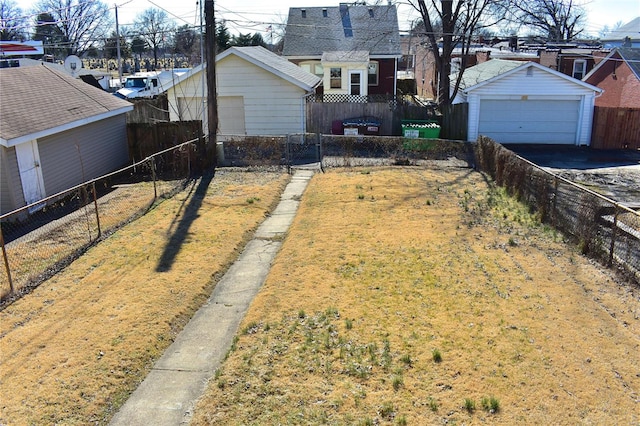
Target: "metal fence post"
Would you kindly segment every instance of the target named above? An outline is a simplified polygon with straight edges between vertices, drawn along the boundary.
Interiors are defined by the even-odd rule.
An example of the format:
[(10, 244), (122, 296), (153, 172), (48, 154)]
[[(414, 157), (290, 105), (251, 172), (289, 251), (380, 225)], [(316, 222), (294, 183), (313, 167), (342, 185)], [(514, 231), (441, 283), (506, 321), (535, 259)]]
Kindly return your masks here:
[(552, 223), (555, 227), (557, 224), (557, 210), (558, 188), (558, 180), (557, 176), (554, 175), (554, 190), (552, 206)]
[(287, 173), (289, 174), (291, 173), (291, 169), (290, 140), (291, 135), (289, 134), (288, 133), (285, 142), (285, 159), (287, 167)]
[(619, 211), (618, 204), (614, 204), (614, 213), (612, 229), (611, 237), (611, 241), (609, 253), (608, 266), (611, 266), (613, 261), (615, 242), (617, 232), (618, 222), (618, 217)]
[(0, 244), (2, 248), (4, 263), (9, 283), (10, 287), (10, 292), (14, 294), (14, 288), (11, 273), (7, 255), (5, 247), (5, 244), (3, 234), (1, 227), (0, 228)]
[(93, 198), (95, 210), (97, 225), (97, 232), (98, 230), (97, 238), (98, 240), (101, 236), (101, 230), (100, 219), (97, 200), (97, 193), (96, 191), (95, 180), (92, 184)]
[(157, 198), (157, 190), (156, 177), (155, 162), (154, 157), (150, 157), (150, 164), (152, 175), (153, 184), (154, 192), (154, 202)]
[(318, 154), (318, 158), (321, 171), (324, 173), (323, 162), (322, 138), (322, 137), (321, 133), (317, 132), (319, 133), (316, 133), (316, 142)]

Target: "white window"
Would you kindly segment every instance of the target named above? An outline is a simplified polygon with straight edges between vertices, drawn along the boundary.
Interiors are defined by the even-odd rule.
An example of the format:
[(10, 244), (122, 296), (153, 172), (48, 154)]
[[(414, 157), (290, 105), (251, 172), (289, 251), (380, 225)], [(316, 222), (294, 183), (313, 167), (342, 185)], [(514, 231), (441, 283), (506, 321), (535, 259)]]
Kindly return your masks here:
[(306, 61), (308, 62), (304, 62), (300, 63), (300, 67), (304, 70), (308, 72), (316, 75), (320, 77), (322, 77), (324, 72), (323, 67), (320, 62), (316, 61)]
[(373, 86), (377, 86), (378, 84), (378, 62), (369, 62), (368, 67), (368, 85)]
[(330, 67), (330, 88), (335, 88), (339, 89), (342, 88), (342, 77), (341, 73), (342, 69), (337, 67), (336, 68), (332, 67), (331, 69)]
[(572, 76), (577, 79), (582, 80), (586, 73), (586, 68), (587, 64), (586, 60), (575, 60), (573, 64), (573, 69)]

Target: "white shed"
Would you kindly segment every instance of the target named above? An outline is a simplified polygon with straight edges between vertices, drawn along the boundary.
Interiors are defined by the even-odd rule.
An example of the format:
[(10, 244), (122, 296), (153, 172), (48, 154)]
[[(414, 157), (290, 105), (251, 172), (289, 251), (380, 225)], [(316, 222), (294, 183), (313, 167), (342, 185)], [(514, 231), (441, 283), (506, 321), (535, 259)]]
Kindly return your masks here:
[[(304, 70), (285, 59), (260, 46), (232, 47), (216, 56), (216, 80), (218, 100), (218, 135), (280, 135), (305, 131), (305, 96), (313, 91), (321, 81), (319, 77)], [(201, 65), (180, 77), (172, 87), (167, 91), (171, 121), (188, 120), (203, 120), (203, 126), (206, 134), (207, 129), (205, 68)]]
[[(481, 135), (488, 136), (501, 143), (590, 145), (594, 105), (595, 98), (603, 91), (599, 88), (533, 62), (525, 62), (520, 65), (502, 67), (505, 71), (485, 80), (466, 86), (460, 94), (460, 99), (469, 103), (468, 122), (468, 141), (474, 141)], [(478, 66), (489, 64), (492, 60)]]

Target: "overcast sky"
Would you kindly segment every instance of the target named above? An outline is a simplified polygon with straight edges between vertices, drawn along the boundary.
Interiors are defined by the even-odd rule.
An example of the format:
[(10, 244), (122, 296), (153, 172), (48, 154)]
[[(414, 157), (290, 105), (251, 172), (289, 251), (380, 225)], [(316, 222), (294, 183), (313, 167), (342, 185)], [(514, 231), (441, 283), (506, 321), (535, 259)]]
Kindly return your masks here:
[[(226, 19), (228, 27), (232, 33), (246, 33), (263, 32), (266, 36), (266, 29), (271, 24), (285, 23), (289, 7), (337, 6), (341, 0), (216, 0), (215, 5), (217, 19)], [(137, 15), (146, 9), (156, 7), (164, 10), (180, 25), (187, 23), (193, 25), (200, 22), (198, 1), (194, 0), (118, 0), (112, 1), (106, 0), (107, 4), (112, 7), (118, 5), (119, 22), (124, 25), (133, 23)], [(636, 17), (640, 16), (640, 0), (586, 0), (582, 2), (589, 12), (586, 28), (589, 35), (597, 36), (605, 25), (611, 27), (620, 21), (627, 23)], [(404, 2), (393, 1), (398, 5), (398, 14), (400, 29), (405, 30), (409, 28), (412, 20), (418, 18), (419, 14)], [(30, 10), (36, 0), (17, 0), (18, 4), (26, 11)]]

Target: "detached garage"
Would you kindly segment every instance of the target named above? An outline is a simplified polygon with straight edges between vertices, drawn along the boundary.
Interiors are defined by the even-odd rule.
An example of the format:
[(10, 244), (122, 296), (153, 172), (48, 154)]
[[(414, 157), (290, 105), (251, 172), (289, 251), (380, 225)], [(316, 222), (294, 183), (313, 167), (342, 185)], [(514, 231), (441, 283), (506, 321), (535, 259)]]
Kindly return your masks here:
[[(232, 47), (217, 55), (216, 60), (216, 77), (218, 112), (218, 134), (222, 140), (225, 136), (242, 135), (282, 135), (305, 132), (305, 97), (321, 83), (321, 78), (306, 71), (285, 59), (260, 46), (249, 46), (245, 47)], [(206, 85), (204, 73), (206, 66), (200, 65), (179, 77), (167, 91), (171, 121), (190, 120), (203, 120), (203, 129), (206, 135), (208, 127), (206, 109)]]
[(468, 141), (475, 141), (481, 135), (488, 136), (500, 143), (586, 145), (590, 143), (594, 103), (595, 99), (603, 90), (551, 69), (532, 62), (503, 61), (495, 59), (465, 70), (459, 95), (455, 99), (459, 102), (469, 102), (468, 121)]

